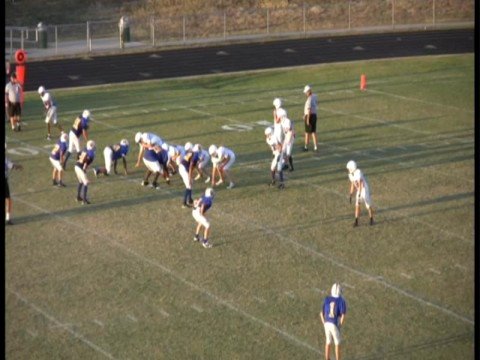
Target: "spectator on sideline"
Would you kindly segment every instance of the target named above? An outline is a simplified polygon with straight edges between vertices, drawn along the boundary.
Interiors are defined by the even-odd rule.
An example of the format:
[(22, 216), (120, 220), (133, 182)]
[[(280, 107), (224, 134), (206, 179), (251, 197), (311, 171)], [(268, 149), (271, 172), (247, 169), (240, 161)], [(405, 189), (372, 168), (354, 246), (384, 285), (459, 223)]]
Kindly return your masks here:
[(316, 133), (317, 115), (317, 95), (313, 93), (311, 87), (308, 85), (306, 85), (303, 92), (307, 97), (304, 108), (305, 137), (305, 142), (304, 146), (303, 151), (308, 151), (308, 145), (310, 141), (310, 137), (312, 138), (314, 146), (314, 151), (317, 151), (317, 137)]
[(339, 283), (334, 283), (331, 289), (331, 295), (325, 298), (320, 314), (320, 318), (323, 324), (326, 338), (325, 351), (325, 359), (329, 360), (330, 347), (333, 340), (335, 346), (335, 352), (336, 360), (340, 360), (340, 349), (341, 339), (340, 328), (344, 325), (346, 310), (346, 303), (344, 299), (341, 295), (342, 289)]
[[(13, 225), (11, 218), (13, 206), (13, 203), (10, 194), (9, 186), (8, 181), (9, 171), (12, 170), (21, 170), (24, 168), (19, 164), (15, 163), (11, 161), (5, 157), (5, 200), (6, 212), (6, 216), (5, 220), (7, 225)], [(7, 146), (5, 142), (5, 151), (7, 148)]]
[(11, 127), (13, 131), (21, 131), (21, 111), (22, 113), (21, 104), (22, 94), (23, 90), (21, 85), (17, 80), (16, 74), (13, 72), (10, 76), (10, 82), (6, 84), (5, 91), (5, 107), (10, 120)]

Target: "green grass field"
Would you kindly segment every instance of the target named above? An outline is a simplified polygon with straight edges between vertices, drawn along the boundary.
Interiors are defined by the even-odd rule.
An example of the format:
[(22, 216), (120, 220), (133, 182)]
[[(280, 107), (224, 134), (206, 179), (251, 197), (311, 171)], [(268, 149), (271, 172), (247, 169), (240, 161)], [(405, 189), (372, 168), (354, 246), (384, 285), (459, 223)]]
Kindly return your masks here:
[[(9, 181), (14, 200), (13, 225), (5, 228), (6, 310), (6, 359), (320, 359), (324, 353), (324, 333), (318, 315), (324, 297), (336, 280), (342, 283), (348, 308), (342, 344), (344, 359), (474, 359), (474, 55), (461, 55), (347, 63), (267, 71), (52, 91), (58, 102), (61, 123), (69, 129), (75, 116), (88, 107), (95, 119), (90, 128), (90, 138), (97, 142), (96, 165), (103, 165), (103, 148), (128, 137), (132, 150), (128, 157), (131, 174), (97, 178), (90, 171), (89, 205), (76, 204), (76, 181), (71, 158), (62, 190), (51, 186), (50, 143), (45, 138), (42, 105), (37, 93), (26, 94), (23, 121), (27, 124), (21, 133), (12, 133), (6, 124), (8, 156), (25, 167), (12, 173)], [(133, 168), (138, 149), (133, 143), (136, 131), (156, 132), (170, 143), (225, 144), (238, 154), (233, 170), (237, 188), (217, 187), (215, 202), (208, 214), (212, 224), (211, 250), (191, 241), (195, 225), (190, 210), (181, 208), (183, 184), (178, 176), (158, 191), (140, 186), (145, 167)], [(268, 187), (271, 153), (264, 141), (265, 122), (272, 122), (272, 98), (281, 97), (298, 133), (294, 153), (295, 171), (287, 174), (285, 191)], [(349, 159), (355, 159), (368, 178), (377, 212), (375, 226), (370, 226), (363, 208), (359, 228), (353, 228), (354, 208), (348, 201), (349, 184), (345, 167)], [(319, 97), (319, 153), (299, 151), (303, 143), (303, 85), (310, 83)], [(368, 91), (359, 92), (359, 77), (367, 73)], [(199, 196), (206, 184), (195, 182), (194, 195)]]

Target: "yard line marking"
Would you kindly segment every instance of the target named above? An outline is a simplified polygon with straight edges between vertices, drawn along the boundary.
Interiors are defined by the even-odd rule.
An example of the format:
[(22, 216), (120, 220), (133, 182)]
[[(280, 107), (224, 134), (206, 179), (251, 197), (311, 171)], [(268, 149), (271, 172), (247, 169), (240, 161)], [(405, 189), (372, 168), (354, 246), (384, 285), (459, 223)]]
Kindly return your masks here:
[(459, 264), (455, 264), (454, 266), (462, 270), (466, 271), (468, 269), (464, 266)]
[[(205, 295), (214, 301), (239, 314), (249, 319), (254, 322), (274, 331), (285, 338), (300, 346), (301, 346), (323, 356), (323, 352), (313, 346), (291, 334), (243, 310), (235, 305), (194, 283), (184, 278), (171, 269), (152, 259), (146, 257), (136, 252), (127, 246), (109, 237), (108, 234), (103, 234), (98, 231), (94, 231), (87, 229), (65, 217), (55, 214), (48, 210), (44, 209), (37, 205), (16, 197), (16, 200), (30, 207), (47, 214), (59, 220), (76, 228), (81, 232), (90, 234), (104, 240), (108, 243), (126, 253), (155, 267), (191, 288)], [(72, 331), (77, 336), (82, 336), (76, 333)], [(111, 358), (111, 354), (105, 353)]]
[(441, 272), (433, 268), (429, 268), (428, 270), (433, 273), (438, 274), (436, 275), (441, 275)]
[(408, 101), (416, 102), (435, 106), (440, 107), (450, 108), (454, 110), (461, 111), (462, 111), (469, 114), (474, 114), (474, 110), (467, 110), (467, 109), (441, 103), (434, 102), (418, 99), (400, 95), (384, 91), (372, 89), (369, 89), (368, 92), (375, 93), (392, 97)]
[(300, 243), (288, 236), (283, 235), (283, 234), (253, 220), (252, 219), (240, 218), (224, 212), (222, 216), (224, 217), (232, 217), (236, 221), (240, 220), (249, 225), (252, 225), (268, 234), (271, 234), (282, 240), (292, 244), (332, 264), (355, 274), (369, 281), (373, 281), (424, 305), (429, 306), (469, 324), (474, 325), (474, 320), (450, 310), (447, 308), (424, 299), (417, 295), (402, 289), (388, 282), (381, 276), (372, 275), (352, 267), (306, 245)]
[(199, 306), (195, 304), (194, 304), (190, 306), (192, 307), (191, 308), (198, 312), (199, 313), (203, 313), (204, 310)]
[(134, 316), (131, 314), (127, 314), (127, 318), (133, 322), (138, 322), (138, 319)]
[(169, 317), (170, 315), (170, 314), (162, 309), (158, 309), (159, 312), (165, 317)]
[(93, 322), (99, 326), (104, 327), (104, 324), (100, 321), (96, 319), (94, 319)]
[(97, 345), (86, 338), (81, 334), (69, 327), (65, 327), (60, 321), (37, 306), (33, 303), (29, 301), (24, 297), (17, 292), (13, 290), (6, 286), (7, 291), (13, 294), (26, 305), (33, 309), (40, 314), (50, 321), (59, 326), (84, 343), (94, 350), (101, 354), (110, 359), (116, 359), (112, 355)]
[(401, 273), (400, 274), (400, 275), (410, 280), (410, 279), (414, 278), (412, 276), (403, 272)]

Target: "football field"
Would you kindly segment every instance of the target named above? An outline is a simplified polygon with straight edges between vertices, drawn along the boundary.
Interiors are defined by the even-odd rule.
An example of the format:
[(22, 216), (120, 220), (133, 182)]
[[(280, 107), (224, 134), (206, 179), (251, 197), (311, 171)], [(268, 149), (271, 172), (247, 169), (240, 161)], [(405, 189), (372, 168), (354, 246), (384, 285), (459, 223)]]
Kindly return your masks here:
[[(10, 173), (14, 225), (5, 227), (5, 354), (8, 359), (315, 359), (324, 358), (324, 331), (318, 316), (323, 300), (334, 282), (342, 283), (347, 306), (342, 348), (343, 359), (474, 359), (474, 54), (356, 62), (71, 89), (49, 89), (57, 101), (60, 123), (69, 131), (75, 117), (88, 108), (93, 115), (88, 136), (98, 144), (94, 166), (103, 165), (103, 148), (126, 138), (130, 141), (129, 174), (95, 178), (90, 170), (89, 206), (76, 203), (77, 180), (73, 168), (75, 155), (70, 158), (65, 175), (66, 188), (51, 186), (52, 168), (48, 158), (54, 142), (47, 142), (42, 103), (36, 92), (26, 93), (22, 132), (12, 132), (6, 123), (7, 156), (25, 169)], [(170, 185), (160, 180), (160, 190), (140, 186), (146, 167), (134, 167), (139, 150), (133, 138), (138, 131), (155, 132), (170, 144), (192, 143), (226, 145), (237, 154), (232, 170), (236, 188), (216, 187), (214, 203), (209, 212), (212, 248), (208, 249), (193, 241), (195, 223), (190, 210), (181, 207), (184, 188), (181, 178), (175, 174)], [(265, 141), (264, 128), (272, 123), (272, 100), (280, 96), (297, 132), (293, 155), (295, 171), (287, 172), (285, 190), (269, 187), (271, 152)], [(363, 207), (359, 227), (353, 229), (354, 205), (350, 205), (346, 163), (353, 159), (367, 176), (376, 210), (374, 226), (368, 226), (368, 214)], [(304, 85), (310, 84), (319, 99), (318, 124), (319, 151), (302, 152)], [(193, 187), (194, 198), (200, 196), (207, 185), (197, 180)], [(360, 74), (367, 75), (367, 91), (359, 91)]]

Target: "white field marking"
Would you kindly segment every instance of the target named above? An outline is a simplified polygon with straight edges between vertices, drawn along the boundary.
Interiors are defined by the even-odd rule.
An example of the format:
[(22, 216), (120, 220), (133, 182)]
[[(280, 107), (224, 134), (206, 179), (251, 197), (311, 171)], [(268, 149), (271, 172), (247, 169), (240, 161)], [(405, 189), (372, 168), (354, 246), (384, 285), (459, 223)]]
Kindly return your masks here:
[(399, 146), (396, 147), (402, 150), (406, 150), (408, 149), (404, 146), (401, 145)]
[(257, 296), (253, 296), (254, 299), (261, 303), (266, 303), (266, 300), (262, 298)]
[(369, 89), (368, 91), (372, 93), (375, 93), (392, 97), (400, 99), (407, 101), (416, 102), (430, 105), (438, 107), (450, 108), (455, 110), (464, 112), (470, 114), (474, 114), (474, 111), (469, 109), (461, 108), (455, 106), (449, 105), (442, 103), (433, 102), (419, 99), (400, 95), (384, 91), (379, 90), (375, 90)]
[(191, 305), (191, 308), (195, 310), (195, 311), (199, 313), (203, 313), (204, 310), (199, 306), (195, 304)]
[(49, 314), (33, 303), (29, 301), (24, 297), (17, 292), (7, 287), (6, 288), (7, 291), (13, 294), (26, 305), (28, 306), (40, 314), (53, 323), (61, 327), (75, 337), (81, 341), (94, 350), (101, 354), (110, 359), (116, 359), (112, 355), (97, 345), (86, 338), (81, 334), (77, 332), (69, 327), (63, 327), (62, 323), (54, 317)]
[(442, 312), (469, 324), (474, 326), (474, 320), (462, 315), (458, 314), (447, 308), (424, 299), (417, 295), (402, 289), (388, 282), (381, 276), (371, 275), (363, 271), (354, 268), (340, 261), (334, 259), (329, 255), (325, 254), (300, 243), (299, 243), (294, 239), (270, 228), (262, 224), (256, 223), (254, 220), (241, 218), (237, 216), (233, 216), (224, 212), (221, 216), (225, 217), (230, 217), (237, 221), (239, 220), (245, 222), (249, 227), (253, 226), (268, 234), (271, 234), (284, 241), (289, 243), (314, 255), (333, 265), (353, 273), (369, 281), (373, 281), (390, 289), (397, 293), (405, 296), (424, 305), (432, 307)]
[(428, 270), (433, 273), (438, 274), (436, 275), (441, 275), (441, 272), (433, 268), (429, 268)]
[(62, 324), (58, 324), (52, 323), (54, 324), (50, 324), (49, 328), (51, 329), (58, 328), (65, 329), (69, 329), (73, 327), (74, 325), (75, 324), (67, 323)]
[(133, 322), (138, 322), (138, 320), (135, 316), (131, 314), (127, 314), (127, 315), (126, 317)]
[[(408, 161), (410, 162), (400, 161), (388, 160), (381, 156), (376, 156), (371, 154), (370, 152), (366, 151), (359, 150), (354, 152), (358, 154), (375, 159), (378, 159), (391, 164), (398, 165), (402, 167), (406, 167), (408, 170), (411, 166), (411, 164), (416, 164), (416, 161)], [(457, 174), (453, 174), (449, 172), (442, 171), (438, 171), (429, 167), (422, 166), (417, 169), (426, 172), (431, 172), (448, 177), (454, 177), (458, 180), (459, 179), (467, 182), (473, 184), (475, 179), (465, 178), (459, 178)], [(352, 152), (350, 148), (342, 146), (333, 145), (321, 142), (318, 142), (319, 145), (327, 147), (330, 147), (334, 149), (338, 149), (342, 150), (346, 152)]]
[(292, 299), (295, 299), (295, 295), (293, 291), (285, 291), (284, 294), (288, 297)]
[(411, 279), (414, 277), (410, 275), (403, 272), (401, 273), (400, 274), (400, 275), (410, 280)]
[(355, 286), (351, 285), (347, 283), (343, 282), (342, 285), (348, 288), (355, 289)]
[(145, 109), (142, 109), (142, 112), (146, 114), (150, 113), (150, 111)]
[(170, 314), (162, 309), (158, 309), (159, 312), (166, 318), (170, 316)]
[(454, 265), (455, 267), (460, 269), (464, 271), (468, 270), (466, 269), (468, 268), (464, 266), (457, 263), (457, 264)]
[(93, 322), (97, 325), (101, 327), (105, 327), (104, 326), (103, 322), (99, 321), (98, 319), (94, 319)]
[[(171, 269), (152, 259), (146, 257), (136, 252), (127, 246), (113, 239), (107, 234), (103, 234), (98, 231), (91, 230), (83, 227), (76, 222), (72, 221), (65, 217), (53, 213), (36, 205), (31, 202), (16, 198), (16, 200), (28, 206), (58, 219), (63, 222), (72, 226), (80, 231), (102, 239), (107, 243), (117, 248), (125, 253), (137, 258), (169, 275), (185, 285), (207, 296), (216, 302), (260, 325), (272, 330), (280, 335), (296, 344), (312, 351), (322, 356), (323, 352), (313, 346), (291, 334), (243, 310), (226, 300), (184, 278)], [(67, 329), (70, 332), (78, 336), (82, 336), (74, 332)], [(82, 341), (89, 341), (81, 337)], [(111, 358), (111, 354), (105, 353)]]
[(30, 335), (34, 338), (36, 338), (38, 336), (37, 332), (36, 332), (32, 330), (28, 329), (26, 330), (29, 335)]

